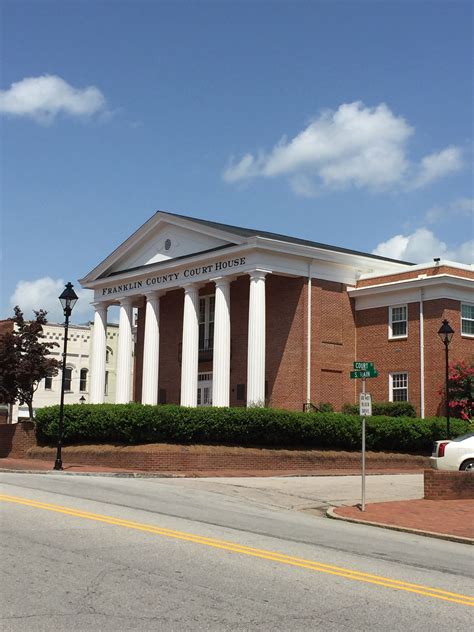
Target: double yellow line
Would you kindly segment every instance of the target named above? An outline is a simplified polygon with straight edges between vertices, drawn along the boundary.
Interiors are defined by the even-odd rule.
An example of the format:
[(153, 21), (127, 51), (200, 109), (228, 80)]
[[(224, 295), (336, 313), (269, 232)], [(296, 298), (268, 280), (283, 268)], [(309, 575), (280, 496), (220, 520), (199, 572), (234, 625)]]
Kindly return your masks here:
[(348, 579), (413, 593), (420, 595), (468, 606), (474, 606), (474, 597), (451, 592), (431, 587), (391, 579), (381, 576), (371, 574), (282, 554), (276, 552), (249, 547), (235, 543), (164, 528), (156, 526), (78, 510), (53, 504), (7, 495), (0, 495), (0, 501), (41, 509), (116, 526), (132, 529), (166, 537), (181, 540), (240, 554), (263, 559), (310, 570), (342, 577)]

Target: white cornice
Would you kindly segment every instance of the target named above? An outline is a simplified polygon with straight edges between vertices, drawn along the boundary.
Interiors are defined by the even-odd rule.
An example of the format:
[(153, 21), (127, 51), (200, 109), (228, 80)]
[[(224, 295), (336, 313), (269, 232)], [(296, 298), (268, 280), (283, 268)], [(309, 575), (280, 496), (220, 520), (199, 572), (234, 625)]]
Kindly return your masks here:
[(405, 271), (412, 268), (412, 266), (403, 262), (389, 261), (372, 257), (368, 255), (346, 252), (308, 245), (276, 240), (270, 238), (257, 236), (254, 244), (261, 248), (281, 253), (323, 261), (357, 269), (357, 277), (363, 274), (370, 273), (376, 276), (378, 275)]
[(429, 277), (422, 275), (414, 279), (409, 279), (359, 288), (347, 289), (350, 297), (356, 299), (356, 309), (361, 310), (389, 305), (419, 301), (420, 297), (420, 290), (423, 290), (423, 300), (448, 299), (472, 302), (474, 293), (474, 280), (449, 274), (443, 274)]
[[(441, 260), (436, 263), (427, 262), (414, 265), (409, 267), (410, 272), (415, 271), (429, 270), (438, 268), (443, 267), (447, 267), (464, 271), (474, 271), (474, 264), (465, 264), (451, 261), (447, 260)], [(368, 280), (372, 278), (376, 278), (383, 275), (376, 273), (370, 273), (362, 274), (360, 278), (362, 280)]]

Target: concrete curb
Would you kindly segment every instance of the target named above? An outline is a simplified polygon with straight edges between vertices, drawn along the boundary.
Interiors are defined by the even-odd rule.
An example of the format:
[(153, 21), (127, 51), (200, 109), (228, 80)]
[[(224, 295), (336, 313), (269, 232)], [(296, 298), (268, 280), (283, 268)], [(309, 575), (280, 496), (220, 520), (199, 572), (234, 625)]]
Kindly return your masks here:
[(326, 512), (326, 516), (331, 519), (339, 520), (352, 523), (366, 525), (417, 535), (445, 540), (463, 544), (474, 545), (474, 539), (436, 532), (427, 531), (418, 529), (389, 524), (382, 523), (359, 519), (342, 516), (335, 513), (336, 507), (330, 507)]
[[(203, 473), (197, 470), (178, 472), (146, 471), (142, 472), (124, 471), (109, 472), (99, 471), (71, 472), (64, 470), (60, 473), (67, 475), (135, 477), (166, 478), (205, 478), (209, 476), (214, 478), (223, 477), (254, 477), (256, 474), (250, 474), (248, 470), (239, 471), (230, 469), (231, 473), (225, 470), (212, 471), (212, 474)], [(255, 476), (262, 477), (296, 478), (315, 477), (349, 477), (360, 476), (360, 472), (354, 471), (343, 472), (339, 471), (329, 471), (325, 470), (312, 472), (281, 473), (280, 471), (271, 471), (265, 470), (260, 472)], [(34, 474), (57, 474), (58, 472), (52, 469), (48, 470), (24, 469), (0, 467), (0, 473), (6, 472)], [(413, 470), (409, 470), (405, 471), (400, 470), (396, 471), (383, 471), (367, 472), (367, 476), (372, 476), (419, 475), (423, 471)]]
[(0, 473), (32, 474), (43, 475), (81, 476), (95, 476), (108, 477), (131, 478), (183, 478), (187, 476), (184, 474), (152, 473), (124, 472), (74, 472), (50, 470), (29, 470), (5, 468), (0, 468)]

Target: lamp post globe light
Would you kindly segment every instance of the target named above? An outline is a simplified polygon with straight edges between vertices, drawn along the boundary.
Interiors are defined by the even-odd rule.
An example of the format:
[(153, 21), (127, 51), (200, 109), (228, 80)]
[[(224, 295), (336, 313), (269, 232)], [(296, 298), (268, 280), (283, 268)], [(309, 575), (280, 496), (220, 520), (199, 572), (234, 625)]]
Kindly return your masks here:
[(445, 381), (446, 403), (447, 436), (448, 440), (450, 437), (450, 403), (449, 380), (449, 345), (455, 332), (451, 327), (448, 320), (444, 319), (440, 328), (438, 334), (445, 347)]
[(64, 327), (64, 340), (62, 366), (61, 394), (60, 401), (60, 406), (59, 421), (56, 458), (54, 466), (54, 470), (63, 470), (61, 454), (63, 436), (64, 414), (64, 404), (65, 378), (67, 354), (67, 348), (69, 319), (73, 308), (78, 299), (76, 294), (73, 289), (73, 285), (68, 281), (63, 291), (59, 297), (63, 310), (65, 318)]

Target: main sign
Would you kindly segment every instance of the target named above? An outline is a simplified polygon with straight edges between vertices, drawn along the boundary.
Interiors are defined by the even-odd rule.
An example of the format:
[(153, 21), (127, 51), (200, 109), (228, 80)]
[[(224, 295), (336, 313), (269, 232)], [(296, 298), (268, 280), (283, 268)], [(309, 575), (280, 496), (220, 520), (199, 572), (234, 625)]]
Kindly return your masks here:
[(142, 289), (159, 289), (159, 286), (164, 284), (188, 282), (194, 277), (198, 277), (204, 275), (215, 275), (231, 268), (235, 268), (246, 264), (246, 257), (239, 257), (234, 259), (216, 261), (211, 264), (187, 268), (178, 272), (172, 272), (145, 278), (139, 279), (135, 281), (123, 283), (117, 285), (105, 287), (100, 290), (102, 296), (108, 296), (116, 294), (121, 294), (133, 290)]

